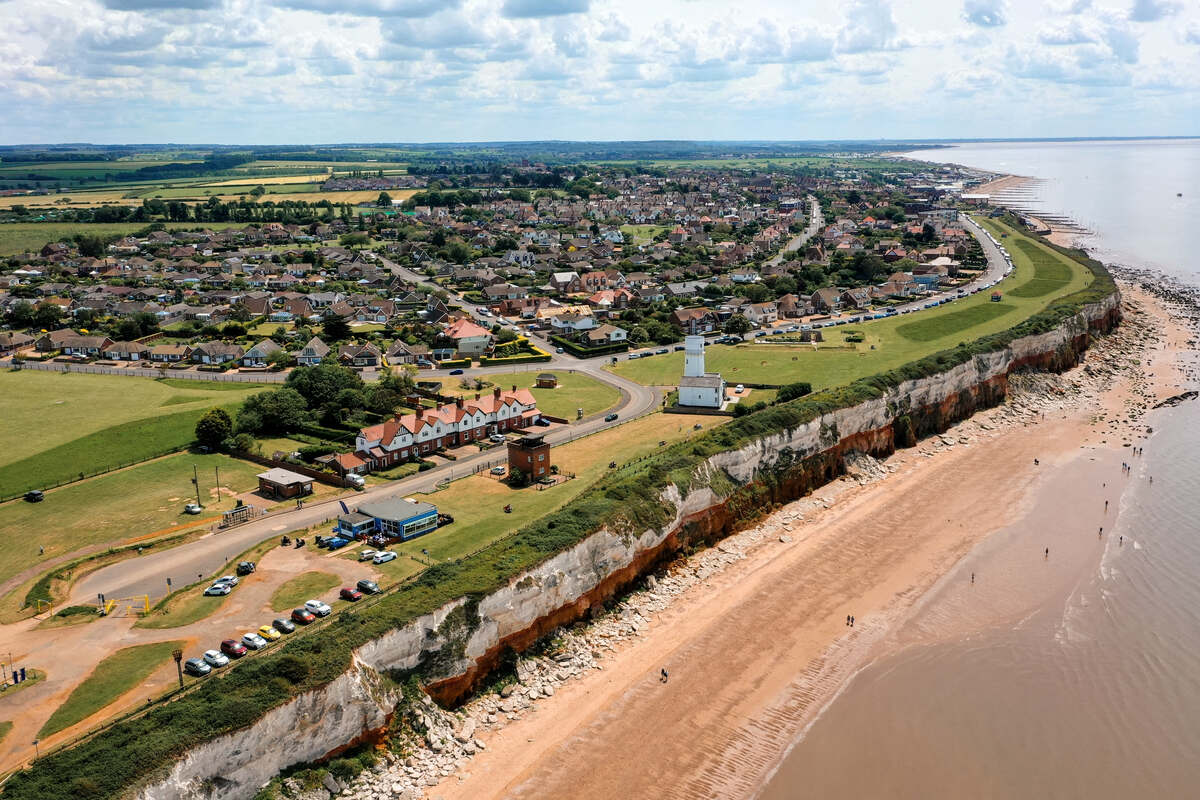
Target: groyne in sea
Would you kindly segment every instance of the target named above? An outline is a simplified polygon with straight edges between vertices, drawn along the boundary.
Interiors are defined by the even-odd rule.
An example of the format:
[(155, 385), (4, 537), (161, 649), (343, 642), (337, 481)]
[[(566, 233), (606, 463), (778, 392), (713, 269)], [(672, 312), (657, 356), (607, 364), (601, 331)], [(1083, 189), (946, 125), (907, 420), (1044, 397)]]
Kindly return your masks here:
[(346, 673), (267, 712), (253, 724), (193, 747), (135, 793), (139, 800), (206, 800), (251, 798), (261, 786), (289, 765), (325, 759), (355, 744), (382, 735), (404, 694), (398, 684), (411, 675), (420, 675), (427, 692), (444, 705), (455, 705), (475, 691), (513, 650), (519, 652), (558, 627), (586, 617), (680, 549), (721, 539), (778, 505), (799, 498), (845, 472), (847, 455), (859, 452), (882, 457), (1005, 400), (1010, 374), (1024, 370), (1062, 371), (1078, 364), (1093, 335), (1108, 333), (1120, 321), (1120, 297), (1116, 290), (1064, 317), (1052, 329), (1013, 339), (1003, 348), (977, 354), (933, 374), (899, 382), (876, 397), (827, 412), (794, 427), (768, 432), (700, 461), (687, 481), (671, 483), (658, 496), (669, 513), (664, 522), (636, 531), (601, 528), (486, 594), (458, 598), (356, 648)]

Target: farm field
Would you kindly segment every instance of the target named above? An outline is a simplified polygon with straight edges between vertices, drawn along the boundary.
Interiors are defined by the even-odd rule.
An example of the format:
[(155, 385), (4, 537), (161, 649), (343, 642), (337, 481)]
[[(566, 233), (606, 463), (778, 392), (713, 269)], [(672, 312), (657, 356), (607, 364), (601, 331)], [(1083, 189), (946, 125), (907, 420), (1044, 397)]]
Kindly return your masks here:
[[(264, 468), (220, 454), (198, 454), (182, 452), (75, 483), (47, 492), (42, 503), (28, 503), (20, 499), (0, 504), (0, 530), (23, 533), (0, 539), (0, 582), (41, 560), (70, 553), (87, 546), (132, 541), (175, 526), (199, 524), (219, 515), (219, 510), (233, 508), (232, 495), (256, 488), (256, 474)], [(206, 507), (203, 514), (196, 516), (184, 514), (184, 504), (194, 501), (193, 466), (199, 476), (201, 501)], [(215, 482), (218, 467), (223, 491), (218, 504)], [(38, 553), (44, 546), (44, 557)]]
[(43, 738), (80, 722), (108, 705), (139, 685), (159, 667), (170, 660), (172, 651), (185, 645), (184, 641), (167, 641), (130, 647), (117, 651), (100, 662), (89, 676), (73, 690), (66, 700), (50, 717), (37, 735)]
[[(620, 398), (619, 392), (616, 388), (581, 373), (572, 373), (565, 370), (547, 370), (544, 365), (533, 364), (530, 369), (517, 372), (488, 374), (480, 377), (485, 381), (506, 390), (514, 386), (530, 389), (537, 401), (539, 409), (551, 416), (575, 420), (577, 408), (583, 408), (585, 416), (606, 410), (616, 404)], [(473, 396), (476, 390), (462, 388), (457, 378), (443, 379), (443, 394), (458, 396)], [(551, 372), (558, 377), (559, 387), (552, 389), (534, 388), (536, 376), (545, 371)], [(482, 391), (488, 392), (493, 391), (490, 387)]]
[[(825, 330), (827, 336), (839, 345), (843, 334), (855, 331), (865, 334), (865, 341), (849, 348), (757, 343), (732, 346), (714, 345), (706, 349), (706, 368), (721, 373), (730, 384), (742, 382), (778, 384), (808, 380), (816, 391), (887, 370), (972, 339), (1005, 330), (1047, 307), (1054, 299), (1085, 287), (1093, 280), (1087, 269), (1035, 240), (991, 220), (982, 221), (996, 236), (1005, 231), (1015, 270), (995, 287), (1005, 294), (1002, 303), (990, 302), (990, 292), (981, 292), (934, 309), (922, 310), (919, 314), (894, 317)], [(610, 369), (621, 375), (647, 385), (675, 386), (682, 373), (683, 353), (620, 362)], [(1069, 281), (1062, 282), (1063, 269), (1069, 270)], [(1019, 247), (1013, 242), (1024, 242), (1028, 245)]]
[[(148, 228), (145, 223), (85, 223), (63, 222), (41, 222), (37, 223), (10, 223), (0, 224), (0, 257), (15, 255), (28, 251), (36, 251), (46, 244), (79, 234), (100, 235), (129, 235)], [(167, 230), (188, 230), (206, 228), (217, 230), (235, 226), (244, 226), (244, 223), (219, 222), (163, 223)], [(5, 201), (14, 198), (0, 198), (0, 205)]]
[[(670, 416), (655, 413), (552, 449), (552, 461), (562, 474), (574, 472), (577, 478), (542, 491), (529, 487), (515, 489), (487, 475), (475, 475), (452, 483), (446, 489), (421, 497), (437, 505), (440, 512), (452, 515), (456, 521), (444, 529), (392, 547), (395, 552), (441, 560), (458, 558), (483, 546), (558, 508), (581, 493), (606, 471), (611, 460), (620, 464), (657, 450), (659, 441), (673, 442), (694, 435), (693, 425), (700, 424), (704, 430), (728, 421), (728, 417), (702, 416)], [(503, 506), (511, 503), (513, 513), (504, 513)]]

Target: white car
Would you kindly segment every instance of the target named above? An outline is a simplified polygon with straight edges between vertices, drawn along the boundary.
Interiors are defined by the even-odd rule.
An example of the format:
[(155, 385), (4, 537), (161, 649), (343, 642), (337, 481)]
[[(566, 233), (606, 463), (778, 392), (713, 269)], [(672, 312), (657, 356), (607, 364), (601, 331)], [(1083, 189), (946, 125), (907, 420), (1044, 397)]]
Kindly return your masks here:
[(734, 390), (736, 394), (742, 394), (745, 390), (745, 385), (741, 384), (736, 385)]
[(233, 575), (228, 575), (217, 579), (214, 581), (214, 585), (219, 584), (226, 584), (232, 587), (238, 585), (240, 581), (239, 578)]
[(256, 633), (252, 632), (243, 635), (241, 639), (242, 643), (248, 648), (254, 650), (260, 650), (266, 647), (268, 643), (263, 637)]
[(395, 552), (383, 551), (376, 554), (373, 559), (373, 563), (377, 565), (389, 562), (397, 558), (397, 554)]
[(310, 612), (319, 617), (324, 617), (329, 615), (332, 609), (329, 605), (316, 599), (306, 601), (304, 607)]
[(195, 503), (189, 503), (185, 505), (185, 513), (194, 515), (202, 513), (202, 506)]
[(203, 660), (213, 667), (221, 667), (229, 664), (229, 658), (218, 650), (209, 650), (203, 653)]
[(366, 561), (372, 559), (376, 555), (377, 551), (370, 549), (365, 549), (360, 551), (358, 555), (358, 561)]
[(229, 585), (224, 583), (216, 583), (209, 587), (204, 591), (204, 595), (209, 596), (224, 596), (230, 594), (233, 588)]

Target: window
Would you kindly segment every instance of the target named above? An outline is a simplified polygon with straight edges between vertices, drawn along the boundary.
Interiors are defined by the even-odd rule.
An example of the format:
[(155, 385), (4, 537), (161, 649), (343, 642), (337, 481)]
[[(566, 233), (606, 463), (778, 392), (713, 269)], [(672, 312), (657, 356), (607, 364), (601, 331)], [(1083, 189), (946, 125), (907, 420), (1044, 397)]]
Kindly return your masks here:
[(545, 455), (543, 454), (539, 454), (537, 459), (539, 462), (544, 461), (545, 457)]

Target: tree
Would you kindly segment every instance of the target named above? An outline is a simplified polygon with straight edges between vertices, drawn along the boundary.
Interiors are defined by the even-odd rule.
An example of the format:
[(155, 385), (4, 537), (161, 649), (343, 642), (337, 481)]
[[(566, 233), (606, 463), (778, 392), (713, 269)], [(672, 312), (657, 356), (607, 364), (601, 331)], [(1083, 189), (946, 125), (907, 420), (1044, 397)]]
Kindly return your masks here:
[(390, 195), (386, 192), (381, 192), (376, 201), (376, 205), (379, 207), (385, 207), (389, 208), (393, 206), (393, 201)]
[(300, 394), (307, 403), (308, 408), (314, 409), (335, 401), (339, 393), (344, 389), (363, 390), (363, 382), (357, 374), (348, 368), (333, 364), (319, 364), (319, 365), (298, 367), (288, 375), (286, 385)]
[(101, 258), (104, 254), (105, 246), (102, 238), (95, 235), (78, 234), (76, 237), (76, 242), (79, 248), (81, 255), (94, 258)]
[(351, 335), (351, 331), (348, 323), (342, 318), (334, 314), (330, 314), (323, 319), (322, 326), (324, 336), (331, 341), (337, 341), (348, 339)]
[(33, 317), (33, 325), (38, 328), (49, 330), (53, 330), (59, 327), (61, 323), (62, 312), (60, 307), (48, 302), (41, 302), (36, 307)]
[(212, 408), (204, 413), (197, 422), (195, 428), (195, 436), (198, 443), (213, 449), (219, 448), (222, 442), (232, 434), (233, 424), (229, 414), (223, 408)]
[(353, 232), (344, 234), (339, 237), (339, 244), (345, 247), (361, 247), (369, 244), (370, 238), (368, 234), (360, 232)]
[(266, 193), (265, 186), (259, 185), (251, 189), (249, 193), (252, 197), (259, 198)]
[(33, 325), (35, 316), (33, 305), (27, 301), (23, 300), (17, 302), (11, 307), (6, 315), (6, 321), (12, 328), (16, 329), (29, 327)]
[(776, 397), (776, 402), (784, 402), (804, 396), (812, 392), (811, 384), (807, 382), (794, 382), (785, 385), (780, 388)]
[(733, 335), (743, 335), (753, 329), (753, 324), (743, 315), (737, 314), (730, 317), (725, 324), (723, 329), (725, 333)]
[(295, 389), (286, 386), (280, 389), (254, 394), (245, 400), (237, 415), (237, 429), (239, 433), (287, 433), (308, 422), (308, 408), (305, 398)]

